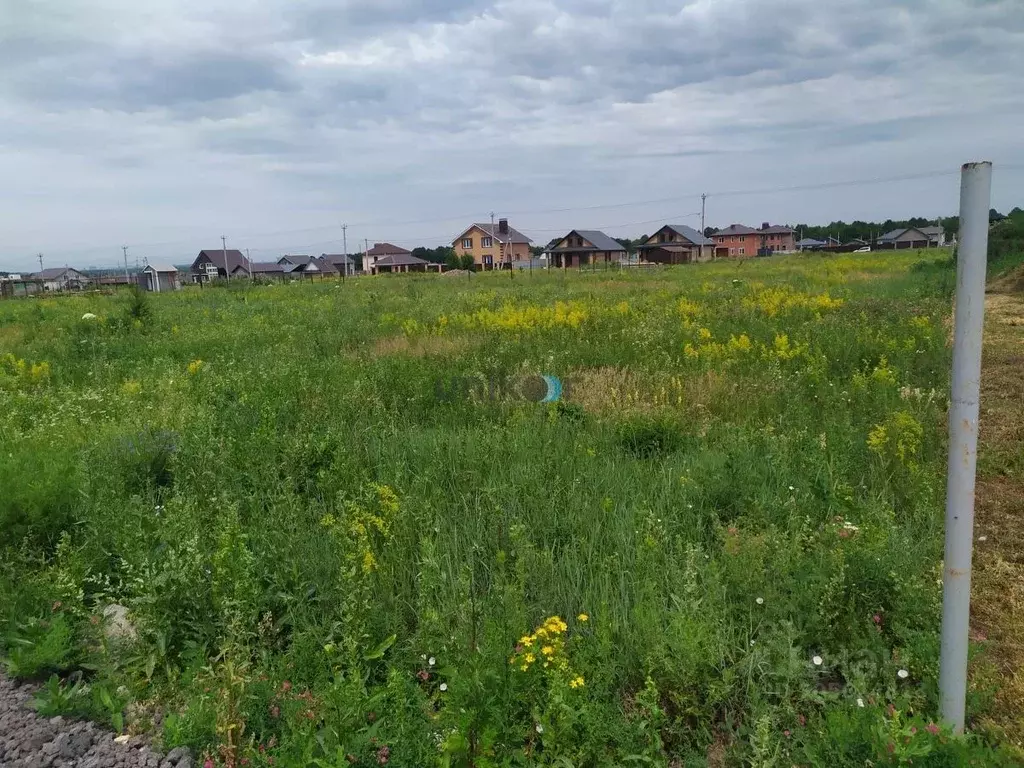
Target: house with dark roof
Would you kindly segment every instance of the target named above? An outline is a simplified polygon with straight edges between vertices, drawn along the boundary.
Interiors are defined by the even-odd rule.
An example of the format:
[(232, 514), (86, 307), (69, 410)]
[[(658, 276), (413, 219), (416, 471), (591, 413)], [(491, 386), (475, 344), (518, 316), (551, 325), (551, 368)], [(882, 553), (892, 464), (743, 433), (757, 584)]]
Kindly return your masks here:
[(411, 251), (384, 241), (383, 243), (375, 243), (373, 247), (365, 250), (362, 261), (362, 271), (367, 274), (376, 274), (375, 267), (379, 260), (386, 259), (389, 257), (404, 256), (411, 256)]
[(355, 262), (351, 257), (345, 254), (328, 254), (322, 253), (319, 258), (320, 260), (330, 264), (334, 267), (337, 272), (343, 276), (352, 276), (355, 272)]
[(32, 279), (42, 283), (43, 291), (59, 291), (80, 290), (88, 286), (92, 281), (87, 275), (73, 268), (65, 267), (48, 268), (32, 275)]
[(938, 226), (898, 228), (885, 233), (877, 238), (876, 247), (886, 249), (922, 248), (937, 247), (945, 244), (945, 234), (943, 228)]
[(408, 253), (403, 254), (390, 254), (385, 256), (377, 257), (371, 269), (371, 274), (378, 274), (412, 272), (441, 271), (442, 265), (432, 263)]
[(674, 225), (670, 224), (662, 227), (646, 239), (637, 249), (641, 260), (653, 263), (668, 264), (683, 264), (709, 260), (712, 258), (714, 243), (692, 227), (685, 225)]
[(206, 282), (218, 278), (225, 278), (243, 273), (248, 277), (248, 262), (243, 254), (237, 249), (208, 249), (200, 251), (190, 268), (190, 274), (192, 282)]
[(507, 219), (501, 218), (496, 224), (484, 223), (474, 223), (451, 242), (457, 256), (471, 255), (477, 269), (483, 270), (500, 269), (509, 269), (516, 262), (530, 259), (530, 239), (510, 226)]
[(311, 279), (317, 276), (321, 278), (338, 276), (338, 272), (332, 264), (319, 258), (306, 255), (285, 255), (276, 262), (281, 266), (285, 275), (291, 277), (307, 277)]
[(728, 227), (715, 231), (711, 236), (714, 241), (716, 258), (734, 257), (766, 256), (775, 253), (791, 252), (796, 250), (794, 231), (791, 227), (775, 225), (765, 222), (758, 230), (741, 224), (733, 224)]
[(594, 266), (600, 263), (606, 266), (620, 262), (626, 253), (625, 247), (601, 231), (593, 230), (573, 230), (546, 251), (548, 267), (559, 268)]

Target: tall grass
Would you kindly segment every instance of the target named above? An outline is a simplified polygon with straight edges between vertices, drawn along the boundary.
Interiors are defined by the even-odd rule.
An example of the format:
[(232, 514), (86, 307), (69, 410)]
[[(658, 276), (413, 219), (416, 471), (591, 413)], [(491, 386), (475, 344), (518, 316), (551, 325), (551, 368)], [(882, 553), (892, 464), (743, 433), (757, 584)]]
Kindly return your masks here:
[[(38, 671), (87, 669), (94, 684), (129, 690), (129, 727), (146, 728), (159, 707), (166, 744), (187, 743), (225, 764), (364, 765), (618, 765), (628, 761), (682, 764), (882, 764), (921, 754), (949, 762), (986, 747), (928, 731), (935, 714), (948, 304), (945, 255), (899, 254), (784, 258), (647, 272), (371, 278), (334, 283), (192, 290), (152, 297), (142, 314), (117, 297), (75, 297), (4, 303), (0, 318), (0, 438), (5, 456), (0, 516), (5, 555), (0, 588), (6, 650), (40, 646)], [(549, 406), (521, 397), (523, 375), (555, 374), (565, 381), (568, 401)], [(135, 642), (100, 642), (104, 605), (127, 605), (139, 632)], [(523, 642), (552, 615), (566, 620), (557, 648)], [(56, 614), (75, 642), (45, 644)]]

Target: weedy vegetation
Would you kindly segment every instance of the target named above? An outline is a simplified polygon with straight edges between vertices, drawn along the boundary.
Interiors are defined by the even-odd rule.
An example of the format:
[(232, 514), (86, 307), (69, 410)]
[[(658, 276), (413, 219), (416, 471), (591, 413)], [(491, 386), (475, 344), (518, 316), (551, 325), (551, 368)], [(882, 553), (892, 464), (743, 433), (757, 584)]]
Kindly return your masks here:
[[(814, 766), (1019, 764), (1020, 755), (982, 730), (956, 738), (938, 724), (937, 687), (952, 268), (948, 251), (798, 256), (647, 271), (379, 277), (335, 283), (218, 286), (169, 294), (46, 298), (0, 303), (0, 650), (9, 673), (45, 682), (36, 699), (42, 713), (77, 712), (129, 732), (154, 731), (167, 748), (183, 745), (224, 766)], [(975, 679), (968, 707), (977, 724), (996, 700), (992, 678)], [(562, 402), (541, 404), (534, 395), (537, 374), (557, 375), (566, 385)]]

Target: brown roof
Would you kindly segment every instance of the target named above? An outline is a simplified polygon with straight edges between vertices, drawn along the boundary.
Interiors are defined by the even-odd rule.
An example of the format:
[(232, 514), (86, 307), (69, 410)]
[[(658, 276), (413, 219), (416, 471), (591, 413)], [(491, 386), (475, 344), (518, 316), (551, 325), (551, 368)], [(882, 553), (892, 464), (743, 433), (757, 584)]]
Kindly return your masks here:
[(427, 264), (427, 261), (411, 255), (411, 251), (400, 254), (393, 254), (377, 259), (374, 265), (375, 267), (386, 266), (410, 266), (414, 265)]
[(500, 242), (510, 242), (514, 244), (519, 243), (528, 244), (533, 242), (522, 233), (512, 227), (508, 227), (508, 234), (499, 233), (499, 224), (494, 224), (493, 226), (489, 223), (475, 223), (462, 232), (453, 242), (460, 241), (469, 229), (478, 228)]
[(393, 255), (411, 254), (411, 251), (386, 242), (384, 243), (377, 243), (365, 253), (367, 256), (376, 257), (381, 257)]
[[(225, 257), (225, 251), (222, 249), (207, 249), (201, 251), (192, 265), (192, 271), (198, 271), (196, 268), (198, 264), (204, 257), (217, 266), (218, 272), (222, 273), (224, 271)], [(246, 267), (247, 263), (241, 251), (234, 249), (227, 249), (226, 254), (228, 272), (234, 271), (235, 268), (239, 266)]]

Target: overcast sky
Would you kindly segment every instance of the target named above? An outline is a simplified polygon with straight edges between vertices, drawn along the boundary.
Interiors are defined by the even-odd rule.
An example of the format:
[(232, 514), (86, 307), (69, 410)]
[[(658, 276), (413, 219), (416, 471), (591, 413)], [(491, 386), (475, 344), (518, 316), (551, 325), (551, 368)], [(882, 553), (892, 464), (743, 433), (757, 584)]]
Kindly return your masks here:
[[(540, 244), (572, 228), (601, 228), (615, 235), (638, 235), (666, 222), (699, 225), (700, 192), (708, 192), (708, 226), (950, 215), (957, 210), (959, 164), (976, 158), (995, 161), (994, 204), (1000, 209), (1024, 204), (1024, 1), (961, 0), (349, 0), (0, 0), (0, 269), (29, 269), (41, 250), (47, 266), (112, 265), (128, 243), (131, 257), (185, 263), (227, 235), (229, 247), (251, 248), (255, 260), (272, 260), (282, 253), (340, 251), (342, 222), (347, 222), (351, 252), (366, 238), (409, 246), (450, 242), (469, 222), (503, 214)], [(949, 174), (884, 183), (729, 195), (724, 193), (935, 173)]]

